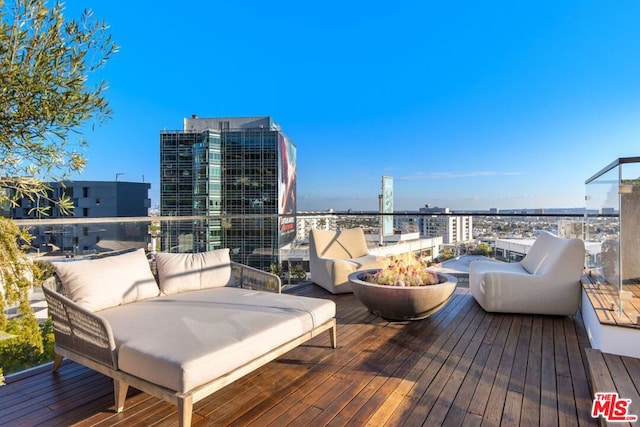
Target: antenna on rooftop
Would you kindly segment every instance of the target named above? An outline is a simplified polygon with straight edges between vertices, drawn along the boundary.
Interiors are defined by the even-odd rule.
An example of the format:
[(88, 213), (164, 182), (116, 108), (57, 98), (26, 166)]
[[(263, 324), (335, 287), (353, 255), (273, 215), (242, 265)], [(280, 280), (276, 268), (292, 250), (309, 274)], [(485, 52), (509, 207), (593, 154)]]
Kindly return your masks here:
[(119, 181), (119, 177), (122, 175), (124, 175), (124, 173), (116, 173), (115, 176), (115, 181), (117, 182)]

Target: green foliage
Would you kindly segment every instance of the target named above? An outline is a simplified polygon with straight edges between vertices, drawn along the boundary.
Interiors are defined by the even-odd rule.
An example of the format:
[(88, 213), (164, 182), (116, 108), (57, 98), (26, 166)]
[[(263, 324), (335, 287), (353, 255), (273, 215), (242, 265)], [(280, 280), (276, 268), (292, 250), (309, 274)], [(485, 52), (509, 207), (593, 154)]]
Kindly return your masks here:
[(55, 271), (51, 263), (45, 261), (37, 260), (33, 262), (35, 270), (36, 275), (35, 280), (36, 283), (41, 283), (50, 278), (54, 276)]
[(291, 276), (300, 279), (305, 279), (306, 277), (306, 272), (304, 268), (301, 264), (293, 264), (290, 268), (290, 272)]
[[(55, 197), (46, 181), (62, 181), (85, 167), (83, 151), (87, 143), (82, 138), (82, 127), (88, 123), (101, 124), (109, 118), (111, 111), (103, 94), (107, 87), (104, 81), (90, 83), (89, 75), (101, 69), (117, 48), (107, 33), (107, 24), (94, 20), (90, 11), (85, 10), (80, 18), (68, 20), (63, 16), (63, 4), (56, 1), (49, 7), (47, 0), (0, 0), (0, 206), (16, 206), (19, 200), (26, 197), (34, 202), (33, 212), (39, 217), (47, 215), (53, 204), (65, 214), (74, 207), (69, 196)], [(0, 219), (0, 330), (17, 336), (0, 342), (0, 373), (26, 367), (51, 357), (53, 337), (50, 326), (40, 330), (28, 300), (30, 286), (38, 285), (51, 272), (47, 266), (31, 263), (21, 249), (20, 244), (32, 240), (25, 230), (20, 230), (11, 220)], [(9, 320), (4, 310), (10, 305), (19, 305), (19, 316)]]
[[(50, 319), (39, 325), (28, 299), (28, 293), (31, 288), (40, 284), (45, 279), (53, 274), (53, 270), (50, 264), (41, 261), (31, 262), (20, 248), (20, 241), (27, 242), (32, 238), (23, 230), (19, 229), (12, 220), (0, 218), (0, 282), (3, 286), (3, 292), (0, 292), (0, 330), (15, 337), (0, 341), (0, 384), (2, 384), (2, 373), (12, 373), (53, 359), (54, 353), (53, 347), (54, 341), (52, 321)], [(5, 311), (6, 307), (17, 305), (19, 315), (9, 320)]]
[[(37, 320), (29, 303), (28, 292), (34, 284), (34, 280), (39, 280), (43, 273), (38, 266), (31, 262), (21, 248), (21, 243), (30, 242), (31, 236), (25, 231), (17, 227), (13, 221), (5, 218), (0, 218), (0, 283), (2, 292), (0, 292), (0, 331), (17, 336), (0, 342), (0, 366), (5, 372), (14, 370), (14, 367), (30, 361), (38, 360), (44, 349), (42, 338)], [(9, 321), (6, 310), (10, 306), (17, 306), (19, 315)]]
[(281, 264), (277, 263), (271, 263), (270, 266), (269, 272), (278, 276), (282, 276), (283, 272), (283, 268)]
[(45, 322), (40, 324), (40, 330), (42, 338), (43, 348), (42, 354), (40, 359), (41, 363), (53, 360), (55, 355), (54, 345), (55, 341), (54, 333), (53, 328), (53, 320), (49, 317)]
[(440, 262), (442, 262), (451, 259), (455, 257), (452, 250), (448, 248), (447, 248), (443, 250), (443, 251), (439, 256), (438, 258)]
[(13, 305), (18, 304), (21, 310), (27, 309), (32, 312), (29, 305), (28, 296), (28, 290), (32, 285), (34, 276), (37, 272), (36, 267), (30, 262), (25, 253), (21, 250), (20, 242), (27, 243), (31, 241), (32, 237), (25, 231), (16, 226), (12, 220), (4, 218), (0, 218), (0, 285), (2, 289), (0, 293), (0, 331), (6, 330), (7, 326), (7, 318), (5, 311), (9, 305)]
[(481, 255), (485, 256), (490, 257), (492, 253), (491, 247), (489, 245), (481, 243), (471, 250), (471, 254), (476, 255)]
[[(54, 356), (54, 345), (53, 324), (51, 318), (39, 325), (31, 325), (26, 329), (31, 331), (27, 334), (21, 320), (13, 319), (9, 322), (8, 332), (17, 336), (9, 340), (0, 341), (0, 384), (1, 386), (2, 369), (7, 373), (12, 373), (32, 367), (53, 360)], [(36, 336), (39, 337), (36, 343), (33, 339)]]
[(57, 204), (63, 212), (68, 212), (73, 206), (68, 196), (59, 201), (53, 200), (51, 190), (44, 180), (59, 181), (84, 168), (85, 158), (82, 151), (87, 144), (81, 137), (80, 127), (89, 122), (101, 124), (110, 116), (111, 111), (103, 94), (107, 87), (104, 80), (90, 86), (88, 76), (101, 68), (117, 49), (107, 32), (107, 24), (93, 20), (91, 11), (85, 11), (78, 20), (64, 20), (62, 3), (56, 2), (49, 8), (46, 0), (0, 0), (0, 187), (5, 189), (0, 195), (0, 202), (15, 206), (19, 199), (27, 197), (33, 201), (38, 216), (46, 215), (52, 202)]

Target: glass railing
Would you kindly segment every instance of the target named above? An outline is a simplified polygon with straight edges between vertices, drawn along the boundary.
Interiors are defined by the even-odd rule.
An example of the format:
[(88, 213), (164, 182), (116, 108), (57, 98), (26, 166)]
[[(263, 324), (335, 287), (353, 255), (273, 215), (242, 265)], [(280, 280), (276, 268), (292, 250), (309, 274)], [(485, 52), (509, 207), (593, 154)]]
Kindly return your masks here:
[[(632, 323), (640, 323), (640, 316), (632, 309), (640, 294), (640, 258), (638, 254), (640, 243), (640, 157), (618, 158), (586, 181), (587, 232), (585, 238), (599, 243), (596, 260), (590, 265), (589, 274), (593, 282), (606, 291), (612, 296), (612, 309), (616, 312), (618, 319)], [(630, 317), (626, 311), (635, 313)]]
[[(444, 267), (457, 276), (461, 285), (468, 283), (468, 265), (446, 260), (466, 255), (482, 255), (508, 262), (516, 262), (522, 259), (541, 230), (547, 230), (564, 237), (594, 236), (590, 230), (594, 223), (585, 223), (583, 213), (546, 215), (537, 213), (506, 213), (482, 214), (471, 212), (443, 213), (422, 213), (410, 212), (381, 215), (367, 212), (304, 212), (292, 217), (280, 217), (273, 215), (197, 216), (158, 216), (127, 218), (78, 218), (27, 220), (16, 221), (20, 226), (27, 229), (34, 238), (28, 251), (32, 259), (48, 262), (61, 259), (81, 258), (103, 253), (143, 247), (151, 260), (156, 252), (199, 252), (229, 247), (231, 260), (280, 275), (285, 290), (312, 281), (309, 265), (309, 229), (337, 230), (358, 227), (364, 229), (370, 254), (388, 256), (410, 253), (425, 255), (430, 262), (445, 261)], [(595, 266), (601, 258), (600, 253), (602, 242), (587, 242), (586, 266)], [(394, 234), (383, 236), (379, 234), (382, 217), (393, 217)], [(598, 229), (615, 228), (616, 219), (605, 216), (599, 218)]]
[[(516, 262), (524, 257), (539, 232), (545, 230), (563, 237), (576, 237), (595, 236), (590, 230), (594, 226), (601, 230), (616, 226), (617, 219), (607, 216), (598, 217), (599, 224), (586, 223), (584, 212), (551, 215), (538, 213), (497, 213), (491, 214), (471, 212), (441, 213), (426, 213), (408, 212), (382, 215), (368, 212), (300, 212), (295, 217), (270, 215), (204, 216), (156, 216), (129, 218), (79, 218), (24, 220), (15, 221), (19, 226), (27, 229), (34, 238), (27, 252), (33, 260), (45, 262), (71, 258), (80, 259), (98, 254), (143, 247), (151, 261), (156, 252), (199, 252), (229, 247), (231, 260), (277, 274), (281, 277), (283, 292), (314, 282), (309, 267), (309, 229), (337, 230), (358, 227), (364, 229), (369, 252), (377, 255), (422, 254), (436, 267), (458, 276), (459, 286), (468, 286), (468, 263), (462, 262), (468, 257), (485, 256), (508, 262)], [(31, 302), (39, 321), (43, 322), (48, 317), (41, 290), (36, 287), (31, 294)], [(602, 241), (587, 242), (586, 266), (596, 265), (601, 256)], [(393, 216), (394, 234), (380, 236), (382, 217)], [(9, 315), (19, 315), (17, 307), (8, 307)]]
[[(584, 237), (591, 224), (585, 224), (583, 213), (549, 215), (525, 213), (479, 214), (474, 212), (429, 214), (408, 212), (383, 215), (365, 212), (304, 212), (292, 217), (279, 217), (274, 215), (198, 216), (160, 216), (121, 218), (76, 218), (29, 220), (17, 220), (17, 224), (34, 236), (28, 251), (32, 259), (44, 261), (86, 257), (101, 253), (144, 247), (150, 258), (157, 252), (186, 253), (228, 248), (233, 261), (280, 274), (284, 282), (307, 282), (312, 280), (309, 270), (309, 229), (337, 230), (358, 227), (364, 229), (369, 251), (377, 255), (396, 255), (410, 252), (424, 254), (433, 261), (473, 254), (483, 254), (506, 262), (516, 262), (522, 259), (540, 231), (545, 230), (564, 237)], [(383, 217), (393, 217), (394, 234), (380, 236), (380, 224)], [(589, 245), (586, 265), (594, 265), (598, 260), (597, 247)], [(600, 220), (600, 228), (605, 224), (615, 227), (615, 219), (604, 216)]]

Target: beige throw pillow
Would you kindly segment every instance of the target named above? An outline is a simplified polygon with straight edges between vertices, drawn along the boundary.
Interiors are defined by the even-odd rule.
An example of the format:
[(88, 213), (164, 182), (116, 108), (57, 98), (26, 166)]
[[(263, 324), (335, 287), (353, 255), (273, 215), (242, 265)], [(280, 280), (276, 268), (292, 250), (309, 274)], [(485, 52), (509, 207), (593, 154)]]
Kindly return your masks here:
[(159, 289), (151, 270), (143, 248), (132, 252), (96, 259), (61, 262), (51, 262), (68, 297), (81, 306), (91, 311), (96, 311), (153, 297), (159, 296)]
[(187, 254), (157, 253), (156, 262), (158, 274), (160, 289), (163, 294), (168, 295), (195, 290), (233, 285), (233, 279), (228, 248), (206, 252)]

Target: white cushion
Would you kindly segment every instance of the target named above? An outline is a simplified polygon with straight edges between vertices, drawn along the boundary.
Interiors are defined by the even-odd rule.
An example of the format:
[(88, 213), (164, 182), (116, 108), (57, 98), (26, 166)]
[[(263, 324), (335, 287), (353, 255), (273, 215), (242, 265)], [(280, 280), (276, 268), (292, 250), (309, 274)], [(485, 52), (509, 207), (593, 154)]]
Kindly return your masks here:
[(330, 300), (272, 293), (232, 287), (222, 287), (155, 298), (102, 311), (99, 315), (108, 321), (112, 329), (118, 354), (118, 365), (120, 370), (175, 391), (185, 392), (219, 377), (296, 338), (335, 317), (336, 304)]
[(95, 259), (60, 262), (51, 262), (61, 282), (66, 296), (81, 306), (91, 311), (96, 311), (153, 297), (159, 296), (159, 290), (143, 248), (132, 252)]
[(157, 253), (156, 264), (158, 273), (160, 290), (165, 296), (183, 292), (232, 285), (233, 279), (228, 248), (206, 252), (187, 254)]

